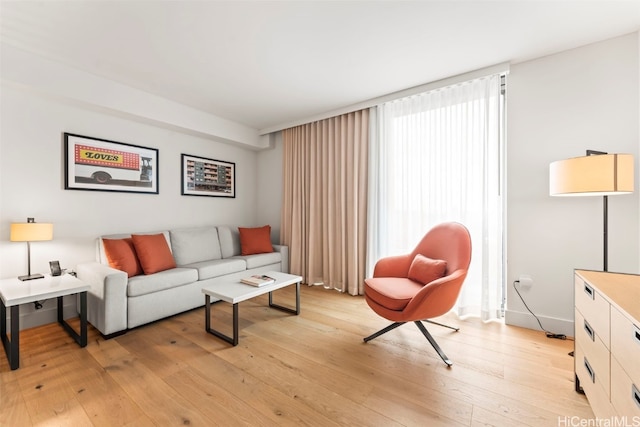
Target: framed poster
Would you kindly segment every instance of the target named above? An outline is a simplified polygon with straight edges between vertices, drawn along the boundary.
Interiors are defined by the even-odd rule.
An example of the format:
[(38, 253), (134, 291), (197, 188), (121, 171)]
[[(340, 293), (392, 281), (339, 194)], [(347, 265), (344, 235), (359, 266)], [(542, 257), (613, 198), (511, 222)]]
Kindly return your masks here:
[(145, 147), (68, 133), (64, 133), (65, 169), (65, 189), (74, 190), (86, 190), (120, 192), (148, 193), (159, 194), (158, 177), (158, 150)]
[(187, 195), (235, 198), (235, 163), (195, 156), (186, 154), (182, 154), (182, 178), (181, 195)]

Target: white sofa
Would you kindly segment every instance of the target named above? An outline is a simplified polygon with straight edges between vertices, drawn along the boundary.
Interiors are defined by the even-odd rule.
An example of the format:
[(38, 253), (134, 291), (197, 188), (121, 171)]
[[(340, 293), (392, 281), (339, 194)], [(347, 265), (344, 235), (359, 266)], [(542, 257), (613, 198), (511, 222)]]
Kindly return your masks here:
[[(79, 264), (77, 268), (77, 277), (92, 287), (88, 292), (87, 320), (107, 338), (121, 334), (132, 328), (204, 305), (204, 294), (200, 291), (203, 287), (240, 279), (245, 276), (272, 271), (288, 272), (288, 246), (272, 245), (275, 252), (242, 256), (238, 228), (228, 226), (205, 226), (163, 231), (177, 266), (171, 269), (147, 275), (128, 277), (126, 272), (109, 267), (101, 239), (119, 239), (131, 236), (127, 234), (103, 236), (97, 239), (97, 261)], [(137, 234), (159, 234), (157, 233), (135, 233)]]

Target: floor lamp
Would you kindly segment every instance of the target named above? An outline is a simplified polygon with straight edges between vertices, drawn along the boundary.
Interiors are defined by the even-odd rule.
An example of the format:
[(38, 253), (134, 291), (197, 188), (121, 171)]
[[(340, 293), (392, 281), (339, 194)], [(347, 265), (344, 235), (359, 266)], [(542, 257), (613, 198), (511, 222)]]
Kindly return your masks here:
[(41, 274), (37, 273), (31, 275), (30, 242), (37, 241), (48, 241), (53, 239), (53, 225), (50, 223), (36, 223), (34, 218), (28, 218), (26, 223), (12, 223), (10, 231), (10, 241), (27, 243), (27, 253), (28, 257), (27, 261), (28, 267), (28, 274), (23, 276), (18, 277), (19, 280), (24, 281), (42, 278), (45, 277)]
[(604, 271), (608, 271), (608, 195), (632, 194), (634, 190), (634, 163), (632, 154), (610, 154), (598, 151), (587, 150), (586, 156), (557, 161), (550, 164), (550, 196), (603, 196), (603, 208), (604, 224), (603, 231), (604, 253), (603, 261)]

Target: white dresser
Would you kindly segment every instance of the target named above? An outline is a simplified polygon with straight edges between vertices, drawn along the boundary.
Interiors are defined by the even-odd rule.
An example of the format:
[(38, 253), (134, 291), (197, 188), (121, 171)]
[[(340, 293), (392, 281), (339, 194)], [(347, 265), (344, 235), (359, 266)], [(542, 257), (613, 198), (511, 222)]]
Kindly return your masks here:
[(640, 275), (625, 274), (582, 270), (575, 270), (575, 361), (576, 391), (584, 391), (597, 418), (625, 417), (640, 417)]

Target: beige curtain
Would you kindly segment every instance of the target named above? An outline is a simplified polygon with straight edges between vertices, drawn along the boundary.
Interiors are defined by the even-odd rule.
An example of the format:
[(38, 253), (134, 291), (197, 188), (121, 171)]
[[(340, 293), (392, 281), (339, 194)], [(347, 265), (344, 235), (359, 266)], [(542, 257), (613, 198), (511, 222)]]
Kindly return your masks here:
[(290, 247), (290, 272), (302, 276), (306, 284), (318, 284), (354, 295), (362, 295), (366, 255), (367, 171), (369, 125), (369, 110), (362, 110), (340, 116), (288, 129), (283, 131), (283, 205), (281, 223), (281, 241)]

